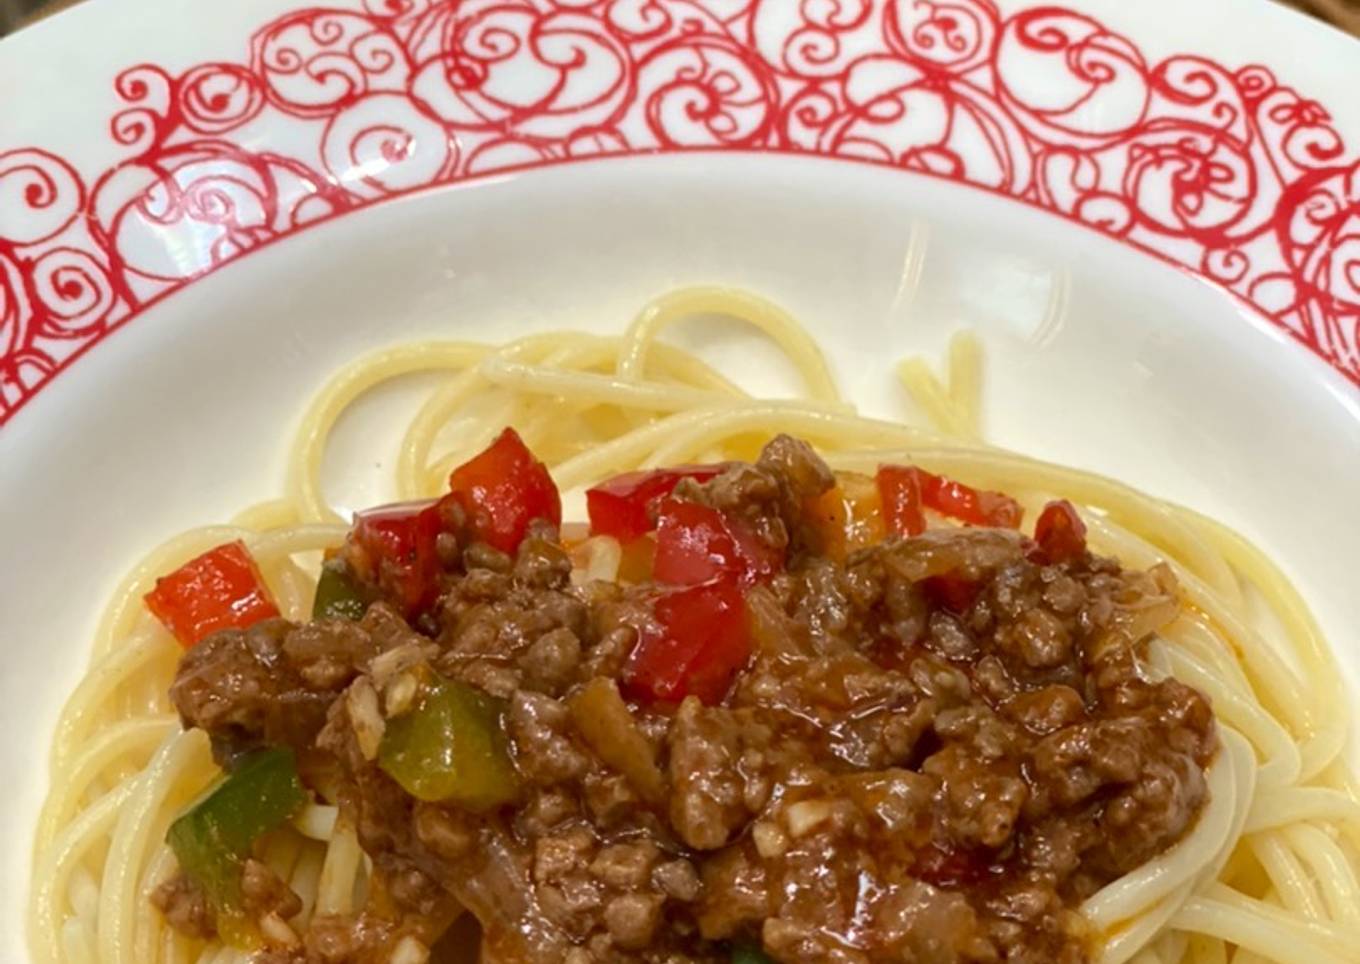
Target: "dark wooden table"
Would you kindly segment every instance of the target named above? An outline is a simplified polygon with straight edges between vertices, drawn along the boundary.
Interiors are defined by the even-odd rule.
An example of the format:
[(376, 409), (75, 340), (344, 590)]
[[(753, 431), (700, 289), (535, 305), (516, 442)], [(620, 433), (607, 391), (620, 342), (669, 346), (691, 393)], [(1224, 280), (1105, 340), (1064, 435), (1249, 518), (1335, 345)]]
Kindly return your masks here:
[(49, 14), (74, 4), (78, 0), (0, 0), (0, 34), (7, 33)]
[(1287, 5), (1311, 14), (1355, 35), (1360, 36), (1360, 0), (1281, 0)]

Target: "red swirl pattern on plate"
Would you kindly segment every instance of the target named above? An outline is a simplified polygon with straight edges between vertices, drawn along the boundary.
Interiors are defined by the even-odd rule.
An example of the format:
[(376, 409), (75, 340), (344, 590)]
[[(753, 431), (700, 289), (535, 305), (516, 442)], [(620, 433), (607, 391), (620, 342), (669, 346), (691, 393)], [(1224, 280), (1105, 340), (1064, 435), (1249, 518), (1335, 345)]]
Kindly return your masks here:
[(112, 82), (124, 104), (108, 130), (127, 157), (110, 171), (86, 172), (35, 146), (0, 152), (0, 425), (81, 353), (161, 297), (264, 243), (389, 196), (492, 172), (562, 163), (592, 156), (723, 149), (842, 157), (965, 182), (1091, 227), (1226, 287), (1360, 385), (1360, 162), (1343, 144), (1323, 107), (1283, 84), (1264, 66), (1229, 67), (1189, 53), (1151, 64), (1134, 42), (1075, 10), (1045, 5), (1003, 17), (990, 0), (356, 0), (349, 9), (306, 8), (281, 16), (255, 32), (243, 63), (206, 63), (174, 75), (150, 63), (129, 68)]

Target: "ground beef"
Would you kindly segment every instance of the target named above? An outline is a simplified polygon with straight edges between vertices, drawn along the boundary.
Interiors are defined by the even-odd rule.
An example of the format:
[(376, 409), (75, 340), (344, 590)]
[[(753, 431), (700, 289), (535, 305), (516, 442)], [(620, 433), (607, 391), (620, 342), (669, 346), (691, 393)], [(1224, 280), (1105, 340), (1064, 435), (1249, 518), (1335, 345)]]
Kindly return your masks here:
[[(244, 630), (227, 630), (210, 636), (184, 654), (170, 696), (186, 726), (200, 727), (212, 736), (216, 755), (222, 760), (262, 744), (309, 748), (324, 723), (331, 704), (379, 650), (364, 625), (330, 619), (297, 626), (272, 618)], [(372, 607), (368, 620), (378, 624), (394, 616), (381, 605)]]
[(216, 935), (215, 918), (206, 896), (199, 888), (182, 873), (175, 873), (152, 892), (151, 900), (154, 906), (164, 914), (168, 923), (177, 930), (191, 937), (208, 940)]
[(832, 473), (806, 442), (786, 436), (778, 436), (767, 445), (754, 464), (738, 463), (702, 486), (689, 479), (682, 480), (676, 490), (678, 496), (711, 506), (747, 523), (753, 532), (773, 547), (782, 549), (790, 545), (805, 546), (812, 542), (803, 531), (804, 504), (831, 488), (835, 481)]
[(247, 859), (243, 867), (241, 889), (243, 907), (249, 913), (258, 917), (273, 914), (285, 921), (299, 912), (303, 906), (297, 894), (264, 863), (254, 859)]
[(744, 738), (742, 722), (733, 711), (722, 708), (705, 708), (696, 698), (690, 697), (682, 703), (669, 736), (671, 794), (669, 808), (670, 823), (682, 841), (694, 850), (714, 850), (726, 845), (751, 816), (746, 804), (748, 775), (740, 769)]
[[(718, 509), (785, 556), (785, 569), (746, 595), (756, 652), (720, 704), (629, 705), (621, 721), (629, 737), (601, 757), (596, 727), (582, 727), (574, 699), (592, 686), (612, 692), (640, 635), (654, 631), (650, 585), (572, 584), (570, 560), (550, 526), (536, 525), (513, 558), (453, 532), (439, 545), (443, 592), (436, 610), (411, 624), (382, 602), (359, 623), (265, 624), (212, 637), (186, 654), (172, 693), (182, 716), (226, 747), (281, 743), (322, 760), (331, 789), (373, 862), (377, 898), (357, 916), (318, 921), (280, 961), (384, 961), (402, 939), (433, 944), (461, 905), (476, 917), (487, 960), (522, 962), (726, 962), (734, 941), (756, 942), (778, 962), (1082, 962), (1092, 955), (1077, 905), (1100, 887), (1169, 847), (1190, 829), (1208, 797), (1204, 770), (1217, 748), (1207, 699), (1190, 687), (1144, 673), (1140, 646), (1177, 611), (1177, 587), (1164, 568), (1137, 573), (1090, 555), (1050, 565), (1014, 530), (942, 527), (831, 558), (807, 522), (805, 506), (833, 485), (834, 477), (806, 444), (781, 436), (754, 463), (735, 465), (703, 485), (683, 481), (674, 494)], [(383, 769), (373, 750), (388, 720), (412, 705), (417, 683), (436, 671), (504, 700), (502, 723), (522, 788), (514, 803), (485, 814), (411, 798)], [(212, 923), (194, 888), (172, 880), (155, 897), (174, 925), (190, 931)], [(294, 905), (261, 877), (268, 906), (280, 914)]]

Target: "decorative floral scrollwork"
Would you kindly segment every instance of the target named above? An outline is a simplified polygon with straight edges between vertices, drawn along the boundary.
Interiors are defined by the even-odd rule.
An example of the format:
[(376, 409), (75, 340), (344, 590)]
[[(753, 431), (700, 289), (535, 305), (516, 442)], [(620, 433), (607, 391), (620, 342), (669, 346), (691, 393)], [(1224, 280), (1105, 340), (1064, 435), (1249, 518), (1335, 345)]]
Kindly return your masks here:
[(235, 61), (202, 63), (177, 74), (151, 63), (130, 66), (112, 80), (121, 103), (107, 130), (123, 159), (109, 170), (90, 170), (41, 148), (0, 145), (0, 424), (82, 352), (155, 299), (270, 241), (346, 211), (429, 185), (605, 154), (726, 149), (849, 157), (975, 185), (1093, 228), (1226, 286), (1360, 385), (1360, 167), (1323, 106), (1285, 85), (1264, 65), (1232, 67), (1190, 53), (1151, 62), (1136, 43), (1083, 12), (1049, 4), (1002, 14), (992, 0), (339, 0), (341, 6), (298, 8), (259, 27)]

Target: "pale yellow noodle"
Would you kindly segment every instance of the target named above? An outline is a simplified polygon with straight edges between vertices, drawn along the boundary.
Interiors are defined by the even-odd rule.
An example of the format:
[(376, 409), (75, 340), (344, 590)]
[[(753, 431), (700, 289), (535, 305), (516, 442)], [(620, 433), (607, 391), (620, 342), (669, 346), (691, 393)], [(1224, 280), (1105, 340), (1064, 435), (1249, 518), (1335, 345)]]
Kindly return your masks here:
[(1348, 825), (1360, 823), (1360, 802), (1341, 789), (1323, 786), (1300, 786), (1261, 794), (1253, 802), (1246, 828), (1247, 832), (1254, 833), (1289, 825), (1312, 821), (1335, 822)]
[(494, 357), (483, 362), (479, 367), (480, 374), (495, 386), (531, 395), (569, 395), (586, 403), (607, 404), (669, 412), (690, 410), (699, 407), (724, 404), (730, 397), (716, 392), (654, 382), (634, 382), (620, 377), (589, 372), (555, 370), (546, 366), (528, 365)]
[(981, 439), (980, 413), (982, 390), (983, 358), (981, 342), (973, 332), (965, 330), (956, 333), (950, 342), (948, 360), (948, 392), (963, 438)]
[(1282, 836), (1276, 832), (1267, 832), (1248, 838), (1253, 851), (1269, 877), (1275, 890), (1284, 906), (1295, 913), (1313, 919), (1322, 919), (1324, 915), (1322, 902), (1306, 869)]
[[(175, 811), (204, 786), (214, 773), (206, 749), (206, 739), (200, 731), (173, 734), (165, 741), (137, 780), (127, 802), (121, 807), (104, 866), (98, 922), (98, 946), (101, 960), (118, 964), (134, 964), (132, 935), (142, 904), (138, 897), (141, 870), (151, 849), (159, 843), (159, 837), (152, 837), (153, 831), (166, 829), (156, 817)], [(190, 792), (182, 792), (182, 780), (191, 783)]]
[(436, 436), (455, 412), (485, 384), (483, 376), (474, 368), (449, 373), (452, 377), (425, 401), (407, 428), (401, 444), (397, 473), (398, 497), (404, 500), (417, 499), (427, 488), (424, 476)]
[(302, 922), (309, 921), (313, 914), (320, 887), (320, 882), (325, 860), (325, 849), (316, 847), (304, 847), (288, 882), (291, 887), (300, 897), (302, 906), (297, 919)]
[(1201, 934), (1190, 935), (1187, 949), (1187, 953), (1195, 964), (1226, 964), (1228, 957), (1227, 947), (1222, 940)]
[(1330, 918), (1353, 926), (1360, 923), (1360, 884), (1357, 880), (1357, 873), (1352, 861), (1334, 839), (1312, 824), (1293, 824), (1280, 831), (1288, 844), (1311, 872), (1311, 878), (1322, 893)]
[(841, 396), (818, 344), (794, 318), (776, 304), (749, 292), (737, 289), (717, 287), (690, 287), (659, 297), (644, 309), (630, 327), (625, 337), (628, 343), (621, 357), (618, 368), (619, 374), (634, 381), (643, 378), (648, 354), (657, 335), (668, 325), (696, 316), (710, 314), (732, 318), (759, 328), (779, 346), (802, 375), (812, 398), (822, 401), (839, 401)]
[[(165, 940), (164, 932), (168, 926), (159, 914), (138, 914), (133, 955), (135, 961), (154, 961)], [(137, 900), (143, 904), (149, 901), (157, 885), (171, 875), (175, 870), (174, 857), (168, 846), (163, 844), (156, 849), (155, 856), (147, 862)]]
[(935, 426), (947, 435), (968, 439), (974, 437), (973, 428), (966, 413), (960, 410), (948, 387), (942, 384), (931, 371), (925, 360), (920, 358), (908, 358), (898, 364), (898, 376), (913, 400), (922, 410)]
[[(549, 466), (564, 492), (637, 467), (745, 457), (779, 431), (809, 438), (836, 467), (873, 471), (880, 462), (909, 462), (1021, 498), (1031, 517), (1049, 498), (1066, 497), (1084, 511), (1094, 546), (1140, 568), (1164, 561), (1177, 573), (1187, 609), (1149, 649), (1149, 672), (1167, 672), (1204, 691), (1214, 703), (1224, 744), (1209, 773), (1211, 801), (1182, 843), (1093, 896), (1082, 908), (1102, 942), (1101, 963), (1310, 964), (1360, 960), (1360, 806), (1352, 777), (1340, 763), (1349, 705), (1327, 643), (1302, 598), (1265, 553), (1217, 522), (1096, 474), (1049, 464), (990, 447), (981, 440), (982, 352), (977, 337), (965, 332), (952, 339), (942, 377), (921, 359), (908, 359), (898, 373), (930, 424), (912, 425), (860, 416), (843, 401), (817, 344), (784, 310), (755, 295), (717, 287), (675, 291), (648, 305), (621, 337), (550, 331), (504, 345), (434, 342), (383, 349), (342, 368), (319, 392), (300, 420), (282, 497), (246, 508), (228, 525), (194, 529), (156, 547), (120, 582), (95, 633), (89, 670), (63, 710), (51, 749), (51, 789), (36, 836), (28, 934), (37, 961), (239, 964), (242, 952), (178, 935), (153, 910), (148, 896), (175, 868), (163, 834), (182, 806), (215, 773), (202, 734), (181, 734), (165, 691), (181, 651), (141, 604), (156, 578), (215, 545), (244, 539), (286, 617), (307, 616), (322, 553), (343, 541), (346, 528), (323, 494), (322, 466), (333, 429), (366, 393), (417, 374), (430, 383), (429, 393), (401, 434), (394, 489), (402, 499), (429, 498), (440, 492), (450, 471), (512, 422)], [(300, 934), (315, 914), (345, 913), (363, 899), (368, 863), (352, 826), (330, 805), (317, 802), (261, 843), (263, 858), (298, 892), (303, 908), (288, 924)], [(807, 386), (802, 399), (755, 399), (703, 359), (657, 339), (669, 326), (696, 315), (713, 315), (767, 335)], [(578, 550), (583, 574), (609, 579), (622, 557), (616, 541), (596, 537)], [(1273, 614), (1269, 625), (1256, 623), (1258, 605)]]
[(315, 914), (336, 914), (351, 910), (355, 879), (363, 856), (353, 826), (342, 816), (336, 823), (333, 835), (320, 874), (315, 905)]
[[(1289, 785), (1299, 776), (1300, 768), (1297, 746), (1284, 728), (1280, 726), (1245, 693), (1234, 690), (1223, 679), (1175, 645), (1162, 646), (1171, 673), (1210, 697), (1219, 720), (1235, 728), (1249, 738), (1264, 759), (1257, 771), (1258, 784), (1264, 788)], [(1167, 634), (1173, 644), (1181, 642), (1172, 631)]]
[(179, 723), (174, 716), (166, 714), (122, 720), (104, 727), (66, 764), (48, 797), (36, 836), (36, 845), (39, 850), (46, 848), (59, 831), (69, 822), (81, 799), (100, 772), (127, 754), (140, 755), (145, 759)]
[(351, 363), (326, 385), (304, 414), (289, 466), (289, 496), (299, 504), (302, 520), (314, 522), (336, 521), (338, 515), (325, 504), (319, 481), (321, 461), (326, 439), (343, 410), (364, 393), (392, 378), (423, 371), (435, 371), (477, 363), (487, 352), (486, 346), (462, 343), (422, 343), (385, 350)]

